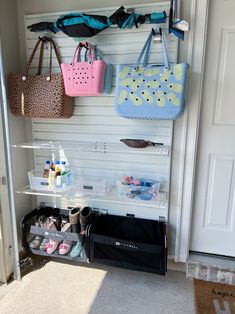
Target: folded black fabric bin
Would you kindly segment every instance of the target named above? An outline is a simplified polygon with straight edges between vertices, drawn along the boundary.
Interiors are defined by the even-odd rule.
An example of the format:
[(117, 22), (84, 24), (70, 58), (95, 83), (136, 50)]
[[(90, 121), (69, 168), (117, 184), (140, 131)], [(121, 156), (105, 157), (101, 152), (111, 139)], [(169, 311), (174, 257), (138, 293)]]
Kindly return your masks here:
[(155, 273), (163, 275), (166, 273), (167, 267), (166, 227), (166, 223), (163, 221), (159, 221), (135, 218), (131, 217), (124, 217), (112, 215), (101, 215), (96, 218), (88, 229), (89, 243), (89, 259), (91, 263), (94, 262), (136, 270), (138, 270)]
[[(47, 207), (40, 207), (35, 209), (28, 214), (24, 216), (21, 222), (22, 240), (22, 245), (25, 250), (36, 255), (40, 255), (53, 257), (82, 262), (86, 262), (87, 258), (85, 250), (86, 240), (85, 236), (78, 233), (67, 232), (63, 232), (58, 230), (53, 230), (42, 227), (35, 226), (35, 222), (39, 216), (43, 215), (47, 217), (54, 216), (62, 215), (64, 216), (68, 216), (68, 210), (61, 209), (57, 208)], [(36, 237), (34, 236), (39, 236), (43, 238), (47, 238), (61, 243), (63, 240), (67, 240), (72, 241), (74, 247), (78, 242), (82, 245), (82, 250), (79, 256), (72, 257), (68, 254), (64, 255), (59, 254), (58, 249), (52, 254), (49, 254), (45, 251), (40, 250), (31, 248), (29, 244)]]

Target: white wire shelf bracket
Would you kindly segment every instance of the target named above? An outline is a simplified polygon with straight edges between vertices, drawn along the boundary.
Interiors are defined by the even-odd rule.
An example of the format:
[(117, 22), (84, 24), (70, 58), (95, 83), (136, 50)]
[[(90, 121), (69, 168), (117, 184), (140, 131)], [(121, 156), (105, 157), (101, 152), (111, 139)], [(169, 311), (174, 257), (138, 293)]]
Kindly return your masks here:
[(166, 209), (168, 208), (168, 193), (164, 192), (160, 192), (155, 199), (151, 200), (143, 200), (136, 198), (131, 198), (123, 196), (118, 198), (115, 191), (108, 193), (104, 196), (99, 196), (95, 194), (91, 195), (85, 195), (81, 193), (77, 192), (77, 190), (73, 188), (69, 189), (64, 192), (55, 192), (31, 189), (30, 186), (26, 186), (14, 191), (18, 194), (25, 194), (39, 196), (49, 196), (54, 197), (63, 198), (67, 200), (76, 201), (76, 199), (85, 201), (90, 200), (97, 202), (97, 208), (100, 202), (104, 203), (113, 203), (121, 205), (128, 205), (141, 206), (153, 208)]
[(132, 148), (128, 146), (123, 143), (97, 142), (78, 142), (72, 141), (60, 142), (50, 141), (46, 142), (38, 141), (34, 141), (36, 142), (13, 144), (12, 147), (15, 148), (40, 149), (57, 150), (71, 151), (88, 152), (111, 153), (135, 153), (139, 152), (149, 154), (154, 154), (168, 156), (171, 150), (171, 147), (167, 145), (159, 145), (149, 146), (145, 148)]

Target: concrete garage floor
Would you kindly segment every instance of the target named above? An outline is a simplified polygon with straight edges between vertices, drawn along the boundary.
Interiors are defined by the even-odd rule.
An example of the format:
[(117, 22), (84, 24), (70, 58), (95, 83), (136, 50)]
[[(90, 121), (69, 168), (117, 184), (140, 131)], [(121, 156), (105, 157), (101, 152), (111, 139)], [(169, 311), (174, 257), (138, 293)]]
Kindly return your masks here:
[(0, 314), (7, 314), (89, 314), (180, 314), (194, 314), (194, 302), (192, 281), (186, 279), (184, 272), (174, 271), (169, 271), (165, 277), (153, 274), (103, 266), (85, 266), (67, 264), (53, 261), (49, 261), (40, 269), (38, 269), (24, 276), (21, 282), (15, 281), (8, 285), (0, 288)]

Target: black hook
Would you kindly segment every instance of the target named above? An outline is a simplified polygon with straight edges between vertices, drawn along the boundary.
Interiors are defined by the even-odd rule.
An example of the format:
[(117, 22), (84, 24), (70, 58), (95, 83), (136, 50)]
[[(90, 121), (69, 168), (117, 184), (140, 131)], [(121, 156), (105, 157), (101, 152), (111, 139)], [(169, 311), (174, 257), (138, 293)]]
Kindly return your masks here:
[(153, 36), (160, 35), (160, 42), (162, 42), (162, 29), (160, 26), (158, 31), (152, 28), (152, 32)]
[(81, 48), (82, 47), (83, 47), (87, 49), (88, 50), (87, 42), (85, 43), (80, 42), (79, 44)]
[(38, 39), (39, 39), (45, 43), (52, 41), (50, 40), (52, 39), (46, 36), (44, 36), (40, 37), (39, 35)]

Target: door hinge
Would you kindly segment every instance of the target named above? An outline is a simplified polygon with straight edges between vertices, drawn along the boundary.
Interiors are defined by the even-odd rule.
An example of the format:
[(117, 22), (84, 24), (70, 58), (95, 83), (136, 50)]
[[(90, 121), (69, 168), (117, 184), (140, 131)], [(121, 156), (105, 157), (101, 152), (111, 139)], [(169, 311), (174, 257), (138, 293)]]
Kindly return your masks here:
[(7, 180), (6, 176), (2, 176), (1, 179), (1, 185), (6, 185), (7, 184)]
[(9, 255), (12, 255), (13, 251), (13, 249), (11, 245), (8, 246)]

